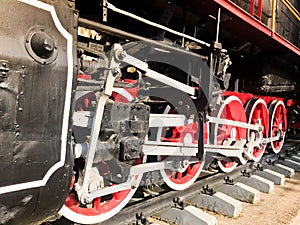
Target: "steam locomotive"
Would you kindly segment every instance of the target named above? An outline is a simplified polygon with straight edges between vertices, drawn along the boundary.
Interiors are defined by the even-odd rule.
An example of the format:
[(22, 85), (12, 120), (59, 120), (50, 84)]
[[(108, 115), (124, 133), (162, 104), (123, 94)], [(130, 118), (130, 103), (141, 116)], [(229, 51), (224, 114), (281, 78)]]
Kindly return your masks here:
[(162, 181), (172, 189), (182, 190), (192, 185), (204, 168), (218, 168), (224, 172), (230, 172), (238, 166), (251, 160), (257, 162), (266, 153), (278, 154), (282, 148), (287, 132), (297, 124), (299, 84), (299, 1), (255, 1), (233, 0), (143, 1), (131, 0), (127, 1), (39, 0), (2, 0), (1, 14), (0, 103), (1, 123), (0, 141), (1, 145), (0, 224), (37, 224), (58, 219), (62, 216), (76, 223), (87, 224), (96, 224), (113, 217), (128, 203), (140, 186), (145, 186)]

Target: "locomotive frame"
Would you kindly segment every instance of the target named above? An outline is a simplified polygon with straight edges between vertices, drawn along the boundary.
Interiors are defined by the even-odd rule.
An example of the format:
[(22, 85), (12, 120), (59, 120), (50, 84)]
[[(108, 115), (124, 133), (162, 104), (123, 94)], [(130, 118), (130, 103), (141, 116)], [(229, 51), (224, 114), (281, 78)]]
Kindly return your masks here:
[[(33, 0), (4, 0), (8, 10), (3, 10), (1, 21), (7, 24), (2, 28), (3, 48), (0, 52), (2, 67), (0, 102), (4, 103), (1, 111), (2, 119), (9, 122), (1, 124), (1, 156), (4, 160), (3, 171), (12, 171), (4, 175), (0, 187), (0, 223), (11, 224), (21, 221), (29, 225), (54, 220), (61, 216), (78, 223), (86, 224), (99, 223), (116, 215), (130, 200), (140, 185), (157, 182), (157, 177), (152, 172), (159, 171), (161, 180), (174, 190), (183, 190), (193, 184), (203, 169), (210, 167), (217, 168), (224, 172), (229, 172), (250, 160), (258, 162), (265, 152), (279, 153), (289, 128), (286, 105), (290, 107), (287, 100), (298, 97), (298, 80), (285, 74), (292, 70), (292, 75), (299, 73), (297, 60), (300, 53), (298, 48), (276, 32), (275, 21), (276, 1), (272, 1), (271, 28), (263, 24), (265, 9), (261, 1), (251, 1), (250, 15), (229, 1), (205, 0), (199, 13), (207, 10), (206, 16), (214, 17), (209, 13), (214, 10), (216, 31), (206, 34), (213, 37), (207, 42), (193, 36), (170, 28), (175, 24), (169, 24), (172, 18), (178, 21), (178, 8), (182, 9), (184, 29), (199, 14), (193, 9), (177, 1), (165, 4), (161, 25), (117, 7), (105, 0), (88, 14), (82, 1), (62, 0), (58, 2)], [(266, 34), (274, 44), (274, 49), (288, 51), (286, 56), (290, 61), (280, 64), (281, 69), (250, 70), (263, 73), (263, 77), (258, 76), (253, 80), (267, 79), (262, 88), (253, 89), (251, 94), (245, 91), (250, 90), (238, 80), (244, 78), (239, 65), (230, 71), (237, 57), (233, 49), (225, 50), (224, 46), (230, 47), (232, 43), (222, 35), (223, 22), (232, 19), (232, 25), (241, 24), (259, 36), (252, 37), (254, 43), (244, 45), (237, 53), (238, 57), (244, 56), (251, 61), (254, 57), (271, 59), (269, 46), (261, 47)], [(119, 28), (124, 24), (121, 20), (109, 22), (111, 13), (113, 18), (127, 18), (126, 22), (139, 21), (136, 29), (129, 27), (126, 31)], [(14, 9), (18, 9), (24, 16), (30, 12), (35, 17), (23, 21), (15, 16)], [(158, 30), (158, 36), (153, 40), (140, 36), (139, 32), (152, 33), (154, 28)], [(284, 0), (284, 4), (299, 21), (299, 14), (294, 5)], [(251, 88), (257, 84), (245, 79)], [(152, 26), (149, 31), (140, 23)], [(279, 96), (280, 90), (285, 93), (286, 97)], [(17, 23), (19, 30), (11, 29)], [(132, 0), (129, 7), (138, 3)], [(231, 32), (229, 38), (237, 39)], [(197, 2), (190, 0), (190, 7)], [(182, 45), (175, 45), (179, 38)], [(84, 32), (77, 35), (78, 28)], [(102, 9), (102, 15), (95, 13)], [(245, 37), (238, 30), (239, 37)]]

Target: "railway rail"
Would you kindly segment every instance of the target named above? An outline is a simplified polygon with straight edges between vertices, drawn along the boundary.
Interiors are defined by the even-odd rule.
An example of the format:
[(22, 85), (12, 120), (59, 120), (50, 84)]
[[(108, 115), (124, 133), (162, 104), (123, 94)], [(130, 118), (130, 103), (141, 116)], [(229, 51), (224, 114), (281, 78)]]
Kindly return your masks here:
[[(284, 165), (285, 159), (290, 159), (294, 156), (300, 155), (300, 142), (296, 140), (288, 140), (284, 145), (280, 154), (267, 154), (262, 157), (261, 161), (257, 163), (253, 162), (248, 162), (247, 164), (238, 166), (236, 169), (229, 173), (219, 173), (216, 171), (211, 171), (207, 170), (203, 171), (200, 176), (193, 185), (186, 189), (181, 191), (176, 191), (161, 187), (157, 193), (139, 200), (133, 201), (126, 207), (117, 214), (117, 215), (106, 221), (98, 224), (99, 225), (132, 225), (157, 224), (155, 223), (150, 223), (147, 218), (155, 218), (154, 220), (162, 221), (168, 224), (178, 224), (159, 216), (153, 216), (158, 213), (170, 208), (182, 209), (189, 205), (197, 205), (190, 202), (188, 200), (200, 194), (213, 195), (215, 190), (219, 190), (221, 186), (227, 183), (235, 184), (240, 177), (250, 177), (263, 169), (272, 168), (276, 164), (280, 164)], [(63, 218), (55, 222), (51, 223), (51, 225), (77, 225)], [(293, 174), (287, 174), (285, 176), (293, 177)], [(294, 170), (299, 172), (299, 168)]]

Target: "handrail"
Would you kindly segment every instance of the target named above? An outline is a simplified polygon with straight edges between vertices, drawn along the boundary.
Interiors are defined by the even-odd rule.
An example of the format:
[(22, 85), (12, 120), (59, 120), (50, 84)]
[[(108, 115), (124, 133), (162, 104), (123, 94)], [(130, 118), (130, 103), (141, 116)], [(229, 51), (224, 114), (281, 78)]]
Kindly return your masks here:
[(107, 2), (107, 8), (115, 12), (137, 20), (141, 22), (149, 25), (160, 29), (176, 35), (190, 40), (195, 42), (201, 45), (208, 47), (210, 47), (210, 44), (207, 43), (196, 38), (185, 34), (171, 29), (167, 27), (160, 24), (155, 23), (151, 21), (138, 16), (134, 14), (118, 8), (113, 5), (112, 4)]
[(276, 10), (277, 0), (272, 0), (272, 22), (271, 26), (272, 32), (272, 36), (273, 36), (275, 32), (276, 20), (276, 15), (275, 17), (276, 13)]
[[(300, 23), (300, 12), (287, 0), (280, 0), (293, 15)], [(276, 26), (276, 10), (277, 0), (272, 0), (272, 21), (271, 25), (272, 35), (274, 35)]]
[(286, 4), (286, 6), (298, 20), (299, 22), (300, 20), (300, 12), (287, 0), (280, 0), (282, 1), (285, 6)]
[(258, 19), (261, 20), (262, 14), (262, 1), (264, 0), (258, 0), (257, 13), (256, 15), (255, 10), (255, 1), (257, 0), (250, 0), (250, 14), (253, 16), (257, 16)]

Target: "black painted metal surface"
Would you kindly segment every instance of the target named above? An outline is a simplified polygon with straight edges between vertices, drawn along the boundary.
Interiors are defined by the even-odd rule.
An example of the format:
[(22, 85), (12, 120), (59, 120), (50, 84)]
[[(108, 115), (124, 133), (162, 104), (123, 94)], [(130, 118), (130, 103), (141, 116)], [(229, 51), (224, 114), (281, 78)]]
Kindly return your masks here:
[[(73, 68), (69, 68), (72, 72), (68, 74), (68, 56), (73, 64), (73, 47), (67, 47), (67, 39), (57, 24), (62, 23), (65, 29), (76, 39), (76, 18), (66, 0), (56, 1), (56, 12), (51, 15), (49, 11), (50, 6), (39, 2), (42, 8), (33, 1), (29, 4), (15, 0), (2, 0), (0, 11), (0, 72), (0, 156), (0, 224), (37, 224), (54, 216), (63, 204), (67, 194), (72, 170), (71, 163), (70, 133), (68, 127), (70, 115), (65, 112), (70, 112), (70, 101), (65, 101), (73, 86)], [(38, 55), (39, 59), (29, 51), (29, 46)], [(36, 37), (34, 41), (28, 38), (29, 33)], [(69, 136), (63, 139), (63, 132)], [(66, 125), (62, 126), (65, 119)]]

